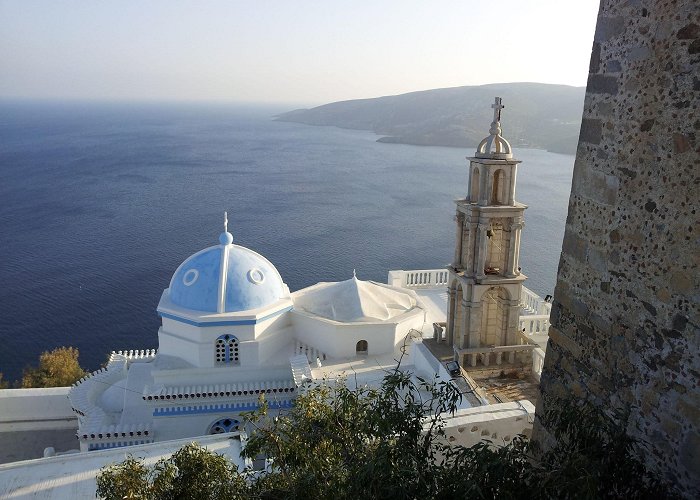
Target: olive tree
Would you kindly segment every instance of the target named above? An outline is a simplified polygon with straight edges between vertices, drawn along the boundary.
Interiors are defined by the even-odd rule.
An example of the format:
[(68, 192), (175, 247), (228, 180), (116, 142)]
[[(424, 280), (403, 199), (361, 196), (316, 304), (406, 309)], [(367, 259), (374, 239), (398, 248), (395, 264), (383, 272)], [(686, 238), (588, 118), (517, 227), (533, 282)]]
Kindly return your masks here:
[(50, 351), (43, 352), (39, 357), (39, 367), (29, 367), (24, 370), (21, 384), (23, 388), (60, 387), (65, 386), (70, 386), (86, 374), (85, 370), (80, 367), (78, 360), (79, 353), (78, 349), (70, 347), (60, 347)]

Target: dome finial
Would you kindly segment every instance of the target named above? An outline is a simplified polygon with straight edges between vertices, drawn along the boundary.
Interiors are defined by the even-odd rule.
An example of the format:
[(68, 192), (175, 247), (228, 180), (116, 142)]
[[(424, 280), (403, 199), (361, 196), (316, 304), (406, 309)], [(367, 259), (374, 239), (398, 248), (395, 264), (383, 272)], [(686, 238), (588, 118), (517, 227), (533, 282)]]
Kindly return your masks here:
[(477, 158), (504, 159), (508, 159), (512, 158), (511, 145), (501, 135), (502, 130), (500, 125), (501, 115), (501, 110), (504, 108), (501, 97), (495, 97), (494, 105), (490, 106), (494, 109), (494, 115), (489, 132), (489, 136), (481, 141), (477, 148), (476, 155)]
[(230, 245), (233, 241), (233, 236), (228, 230), (228, 221), (227, 210), (224, 213), (224, 232), (221, 233), (219, 239), (221, 245)]
[(356, 279), (357, 279), (356, 270), (357, 269), (353, 269), (353, 278)]

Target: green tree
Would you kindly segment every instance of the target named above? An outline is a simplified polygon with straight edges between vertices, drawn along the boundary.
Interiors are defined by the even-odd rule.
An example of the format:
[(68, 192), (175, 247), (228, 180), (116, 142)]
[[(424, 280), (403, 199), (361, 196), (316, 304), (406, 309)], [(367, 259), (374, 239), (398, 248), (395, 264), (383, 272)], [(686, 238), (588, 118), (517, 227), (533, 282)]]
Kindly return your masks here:
[(145, 467), (141, 461), (129, 456), (124, 462), (105, 468), (97, 478), (97, 495), (103, 498), (113, 500), (128, 498), (153, 499), (183, 499), (194, 500), (217, 499), (230, 499), (235, 500), (247, 498), (248, 487), (242, 474), (238, 473), (234, 465), (223, 456), (209, 452), (194, 442), (185, 446), (168, 458), (162, 459), (151, 468)]
[(505, 445), (482, 442), (472, 447), (452, 446), (445, 438), (445, 420), (457, 407), (460, 395), (452, 385), (444, 382), (427, 383), (397, 369), (387, 374), (379, 388), (359, 387), (350, 390), (344, 383), (320, 384), (299, 395), (293, 408), (283, 415), (273, 415), (262, 398), (260, 410), (246, 416), (250, 436), (243, 452), (247, 458), (268, 457), (272, 465), (268, 472), (238, 471), (222, 457), (191, 445), (150, 469), (134, 459), (103, 469), (98, 479), (98, 493), (108, 499), (135, 497), (159, 499), (186, 498), (228, 499), (251, 498), (278, 499), (349, 499), (364, 498), (419, 499), (484, 498), (663, 498), (672, 496), (644, 468), (638, 458), (640, 450), (624, 433), (617, 420), (605, 415), (586, 405), (568, 403), (561, 406), (562, 411), (545, 416), (557, 430), (562, 443), (545, 452), (537, 451), (522, 435)]
[(4, 377), (2, 373), (0, 373), (0, 390), (3, 389), (8, 389), (9, 387), (9, 381), (5, 380), (4, 381)]
[(70, 347), (60, 347), (50, 351), (43, 352), (40, 356), (38, 367), (29, 367), (24, 370), (21, 387), (26, 388), (57, 387), (70, 386), (86, 374), (86, 371), (80, 367), (78, 360), (79, 353), (78, 349)]

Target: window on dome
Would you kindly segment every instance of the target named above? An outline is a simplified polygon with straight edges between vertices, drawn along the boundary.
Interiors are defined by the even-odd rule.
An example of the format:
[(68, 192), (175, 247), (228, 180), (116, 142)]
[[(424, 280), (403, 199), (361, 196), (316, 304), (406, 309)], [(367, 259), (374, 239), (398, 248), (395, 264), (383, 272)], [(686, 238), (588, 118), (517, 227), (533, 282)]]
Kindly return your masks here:
[(209, 426), (208, 434), (218, 434), (236, 431), (239, 430), (239, 426), (240, 422), (238, 420), (231, 418), (224, 418), (218, 420)]
[(240, 364), (239, 359), (239, 341), (235, 336), (227, 334), (217, 338), (215, 345), (215, 360), (217, 364), (231, 364), (236, 365)]
[(366, 355), (368, 352), (368, 342), (365, 340), (361, 340), (357, 342), (356, 347), (356, 353), (359, 355)]

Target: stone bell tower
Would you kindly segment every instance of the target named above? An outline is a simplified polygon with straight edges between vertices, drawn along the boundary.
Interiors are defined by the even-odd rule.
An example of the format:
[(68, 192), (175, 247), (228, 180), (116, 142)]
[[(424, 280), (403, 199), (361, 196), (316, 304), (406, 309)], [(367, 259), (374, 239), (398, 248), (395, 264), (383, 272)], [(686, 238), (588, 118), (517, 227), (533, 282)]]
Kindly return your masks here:
[(501, 135), (500, 119), (503, 106), (498, 96), (493, 105), (494, 115), (489, 134), (478, 146), (474, 157), (469, 157), (469, 189), (465, 198), (456, 200), (456, 246), (453, 264), (447, 268), (450, 274), (447, 322), (447, 342), (452, 343), (456, 359), (464, 368), (475, 367), (480, 362), (484, 365), (514, 362), (517, 350), (504, 347), (520, 345), (518, 327), (522, 287), (525, 276), (521, 274), (519, 264), (520, 238), (526, 206), (514, 200), (518, 160), (513, 158), (510, 144)]

